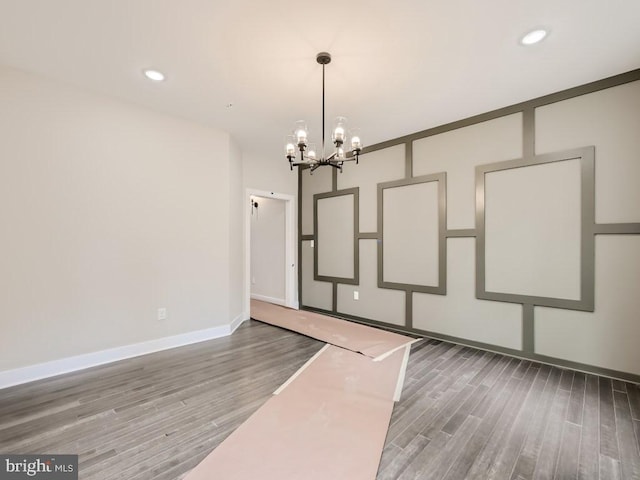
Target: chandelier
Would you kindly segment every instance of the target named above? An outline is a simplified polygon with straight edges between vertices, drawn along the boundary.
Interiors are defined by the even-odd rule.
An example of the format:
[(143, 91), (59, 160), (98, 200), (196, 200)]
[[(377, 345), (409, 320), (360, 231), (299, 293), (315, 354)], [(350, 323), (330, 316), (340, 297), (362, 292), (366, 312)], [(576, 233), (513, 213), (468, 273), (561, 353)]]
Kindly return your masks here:
[[(285, 149), (291, 170), (296, 166), (308, 167), (312, 173), (318, 167), (327, 165), (335, 168), (342, 172), (343, 162), (353, 161), (357, 164), (362, 148), (360, 137), (357, 131), (348, 132), (346, 125), (348, 120), (344, 117), (337, 117), (334, 122), (332, 133), (332, 139), (335, 149), (329, 156), (325, 156), (325, 66), (331, 62), (331, 55), (325, 51), (316, 55), (317, 62), (322, 65), (322, 143), (320, 155), (316, 150), (315, 145), (307, 142), (308, 129), (305, 121), (301, 120), (295, 123), (293, 135), (287, 136)], [(344, 145), (350, 132), (351, 157), (345, 154)]]

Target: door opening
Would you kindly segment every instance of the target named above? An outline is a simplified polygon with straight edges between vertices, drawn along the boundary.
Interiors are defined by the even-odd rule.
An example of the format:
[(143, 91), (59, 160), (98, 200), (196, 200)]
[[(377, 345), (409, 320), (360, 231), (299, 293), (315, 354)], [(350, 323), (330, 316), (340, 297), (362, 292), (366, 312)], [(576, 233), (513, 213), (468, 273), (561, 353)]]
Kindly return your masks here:
[(294, 207), (295, 196), (291, 195), (247, 189), (245, 199), (245, 319), (250, 318), (250, 299), (253, 298), (298, 309), (297, 291), (296, 237)]

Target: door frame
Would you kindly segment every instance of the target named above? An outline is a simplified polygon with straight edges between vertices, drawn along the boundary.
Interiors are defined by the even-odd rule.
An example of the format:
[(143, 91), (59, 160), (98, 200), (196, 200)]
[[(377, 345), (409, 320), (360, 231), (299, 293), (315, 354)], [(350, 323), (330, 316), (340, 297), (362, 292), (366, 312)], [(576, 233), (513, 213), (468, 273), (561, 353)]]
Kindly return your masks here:
[(247, 188), (245, 192), (245, 253), (244, 258), (245, 262), (244, 283), (245, 288), (244, 305), (245, 319), (250, 319), (251, 274), (251, 197), (260, 197), (281, 200), (285, 201), (285, 306), (291, 308), (298, 309), (297, 278), (298, 266), (296, 260), (297, 243), (296, 238), (297, 231), (295, 210), (296, 206), (296, 197), (293, 195)]

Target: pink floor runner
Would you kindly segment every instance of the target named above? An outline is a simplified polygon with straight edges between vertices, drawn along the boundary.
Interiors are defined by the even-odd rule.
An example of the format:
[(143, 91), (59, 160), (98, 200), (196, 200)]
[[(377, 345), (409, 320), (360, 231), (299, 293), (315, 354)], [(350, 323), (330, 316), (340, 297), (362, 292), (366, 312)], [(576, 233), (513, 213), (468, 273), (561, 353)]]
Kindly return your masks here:
[(188, 480), (371, 480), (375, 479), (392, 411), (399, 377), (403, 375), (409, 347), (396, 351), (383, 360), (376, 362), (363, 355), (328, 344), (313, 360), (304, 366), (289, 383), (268, 401), (184, 478)]
[(251, 300), (251, 318), (283, 328), (295, 331), (304, 335), (344, 348), (361, 353), (376, 360), (380, 360), (386, 356), (418, 340), (402, 335), (312, 312), (291, 309), (256, 300)]
[(251, 300), (251, 318), (328, 342), (325, 347), (292, 376), (272, 397), (186, 476), (184, 480), (375, 480), (395, 400), (399, 399), (411, 345), (416, 339), (315, 313), (294, 310)]

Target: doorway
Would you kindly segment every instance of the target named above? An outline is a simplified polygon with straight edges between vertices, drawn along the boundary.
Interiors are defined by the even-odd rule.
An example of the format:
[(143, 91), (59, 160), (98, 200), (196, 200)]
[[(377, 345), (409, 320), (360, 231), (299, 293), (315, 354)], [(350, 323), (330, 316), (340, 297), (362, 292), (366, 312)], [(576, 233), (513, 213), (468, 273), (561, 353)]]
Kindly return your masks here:
[(245, 306), (246, 318), (250, 318), (250, 302), (251, 298), (298, 309), (297, 286), (296, 241), (296, 232), (293, 195), (247, 189), (245, 197)]

